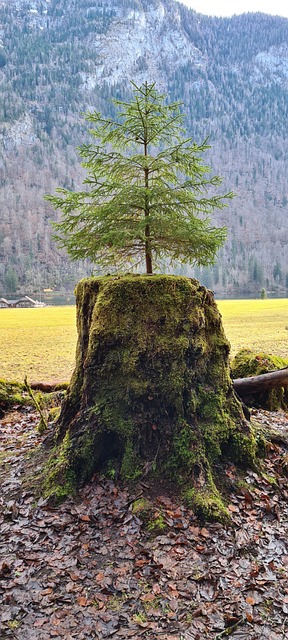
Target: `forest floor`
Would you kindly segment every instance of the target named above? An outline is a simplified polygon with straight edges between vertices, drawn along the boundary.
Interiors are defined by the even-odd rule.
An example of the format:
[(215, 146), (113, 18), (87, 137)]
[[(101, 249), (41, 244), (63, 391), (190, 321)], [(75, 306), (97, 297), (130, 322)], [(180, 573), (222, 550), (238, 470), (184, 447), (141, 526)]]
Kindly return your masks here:
[[(202, 523), (176, 499), (161, 494), (155, 499), (163, 530), (149, 533), (141, 521), (131, 510), (135, 496), (124, 486), (116, 486), (112, 480), (96, 476), (77, 496), (55, 507), (31, 490), (37, 469), (32, 451), (43, 441), (36, 429), (38, 418), (32, 408), (26, 407), (7, 412), (0, 422), (0, 554), (0, 638), (21, 640), (76, 639), (207, 640), (283, 640), (288, 638), (288, 463), (287, 448), (280, 438), (269, 447), (265, 467), (271, 481), (252, 470), (245, 471), (245, 488), (236, 491), (236, 469), (229, 464), (224, 470), (231, 484), (229, 511), (233, 520), (230, 526)], [(254, 411), (254, 417), (265, 429), (272, 427), (288, 437), (288, 416), (282, 412), (272, 413)], [(145, 482), (137, 488), (138, 495), (148, 490)]]

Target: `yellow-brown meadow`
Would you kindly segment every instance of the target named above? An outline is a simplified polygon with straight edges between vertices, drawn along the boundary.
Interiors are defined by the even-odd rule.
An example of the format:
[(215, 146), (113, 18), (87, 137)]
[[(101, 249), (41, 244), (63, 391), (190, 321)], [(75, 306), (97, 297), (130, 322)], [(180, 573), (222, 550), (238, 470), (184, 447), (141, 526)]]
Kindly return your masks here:
[[(26, 374), (29, 381), (41, 381), (45, 382), (60, 381), (69, 381), (74, 365), (76, 340), (75, 307), (70, 306), (29, 309), (0, 309), (0, 343), (1, 355), (0, 378), (22, 382)], [(256, 300), (227, 300), (217, 301), (221, 313), (226, 334), (231, 344), (231, 356), (235, 355), (241, 348), (245, 347), (257, 352), (263, 352), (288, 358), (288, 299), (260, 299)]]
[(75, 306), (54, 307), (14, 309), (0, 309), (0, 335), (1, 355), (0, 378), (23, 382), (26, 374), (29, 381), (68, 381), (73, 370), (77, 332), (76, 333)]

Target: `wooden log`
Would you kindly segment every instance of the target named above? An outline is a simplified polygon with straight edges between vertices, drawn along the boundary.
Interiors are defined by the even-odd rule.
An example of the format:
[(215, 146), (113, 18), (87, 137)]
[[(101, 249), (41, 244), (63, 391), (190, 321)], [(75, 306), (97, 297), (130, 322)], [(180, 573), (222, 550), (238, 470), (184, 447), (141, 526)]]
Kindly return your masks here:
[(233, 379), (233, 384), (234, 390), (241, 396), (244, 394), (252, 394), (276, 388), (288, 387), (288, 366), (286, 368), (255, 376), (250, 376), (252, 377)]
[(52, 383), (38, 382), (32, 382), (28, 384), (30, 386), (32, 390), (41, 391), (47, 393), (49, 393), (57, 391), (66, 390), (68, 386), (68, 382), (56, 382)]

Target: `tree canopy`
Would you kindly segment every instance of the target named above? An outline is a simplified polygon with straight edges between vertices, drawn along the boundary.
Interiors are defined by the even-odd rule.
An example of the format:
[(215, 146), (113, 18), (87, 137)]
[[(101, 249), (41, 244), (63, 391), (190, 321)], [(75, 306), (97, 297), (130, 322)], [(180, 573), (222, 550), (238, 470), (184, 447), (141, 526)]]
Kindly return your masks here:
[[(80, 152), (87, 174), (82, 191), (72, 192), (62, 188), (57, 189), (58, 195), (45, 196), (62, 214), (60, 222), (54, 223), (56, 231), (55, 237), (60, 246), (67, 250), (72, 259), (89, 259), (103, 268), (121, 269), (146, 264), (146, 273), (152, 273), (154, 266), (161, 268), (164, 261), (177, 261), (205, 266), (213, 263), (218, 250), (226, 239), (226, 228), (211, 226), (211, 215), (215, 209), (226, 207), (225, 200), (233, 197), (233, 192), (218, 195), (218, 188), (222, 181), (220, 176), (210, 176), (210, 168), (204, 164), (202, 156), (209, 147), (207, 139), (199, 145), (187, 135), (183, 126), (184, 116), (181, 112), (179, 102), (166, 103), (166, 97), (157, 91), (154, 84), (145, 83), (139, 87), (132, 82), (134, 96), (130, 102), (113, 100), (117, 113), (117, 119), (104, 118), (99, 112), (87, 113), (86, 118), (93, 126), (90, 132), (93, 139), (93, 143), (80, 146)], [(210, 194), (210, 187), (216, 188), (216, 193)]]

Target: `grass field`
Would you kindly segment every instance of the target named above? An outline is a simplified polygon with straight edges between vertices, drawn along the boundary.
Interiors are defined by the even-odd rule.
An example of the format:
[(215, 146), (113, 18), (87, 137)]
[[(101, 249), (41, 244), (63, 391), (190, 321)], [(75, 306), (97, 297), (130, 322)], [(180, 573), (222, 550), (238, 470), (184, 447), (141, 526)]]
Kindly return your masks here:
[(284, 358), (288, 358), (288, 297), (283, 299), (247, 300), (229, 300), (217, 301), (218, 307), (222, 315), (224, 328), (231, 345), (231, 356), (235, 355), (241, 348), (245, 347), (260, 352), (282, 356)]
[(0, 378), (11, 380), (23, 381), (26, 374), (29, 382), (42, 381), (48, 382), (56, 380), (63, 381), (69, 380), (73, 369), (77, 334), (76, 329), (76, 315), (74, 306), (32, 308), (18, 309), (0, 309), (0, 351), (1, 355)]
[[(67, 306), (63, 307), (50, 307), (30, 309), (0, 309), (0, 378), (23, 381), (26, 374), (29, 381), (68, 381), (73, 371), (76, 340), (75, 307)], [(288, 358), (288, 299), (234, 300), (216, 301), (221, 313), (226, 334), (231, 344), (231, 355), (235, 354), (240, 348), (245, 347)]]

